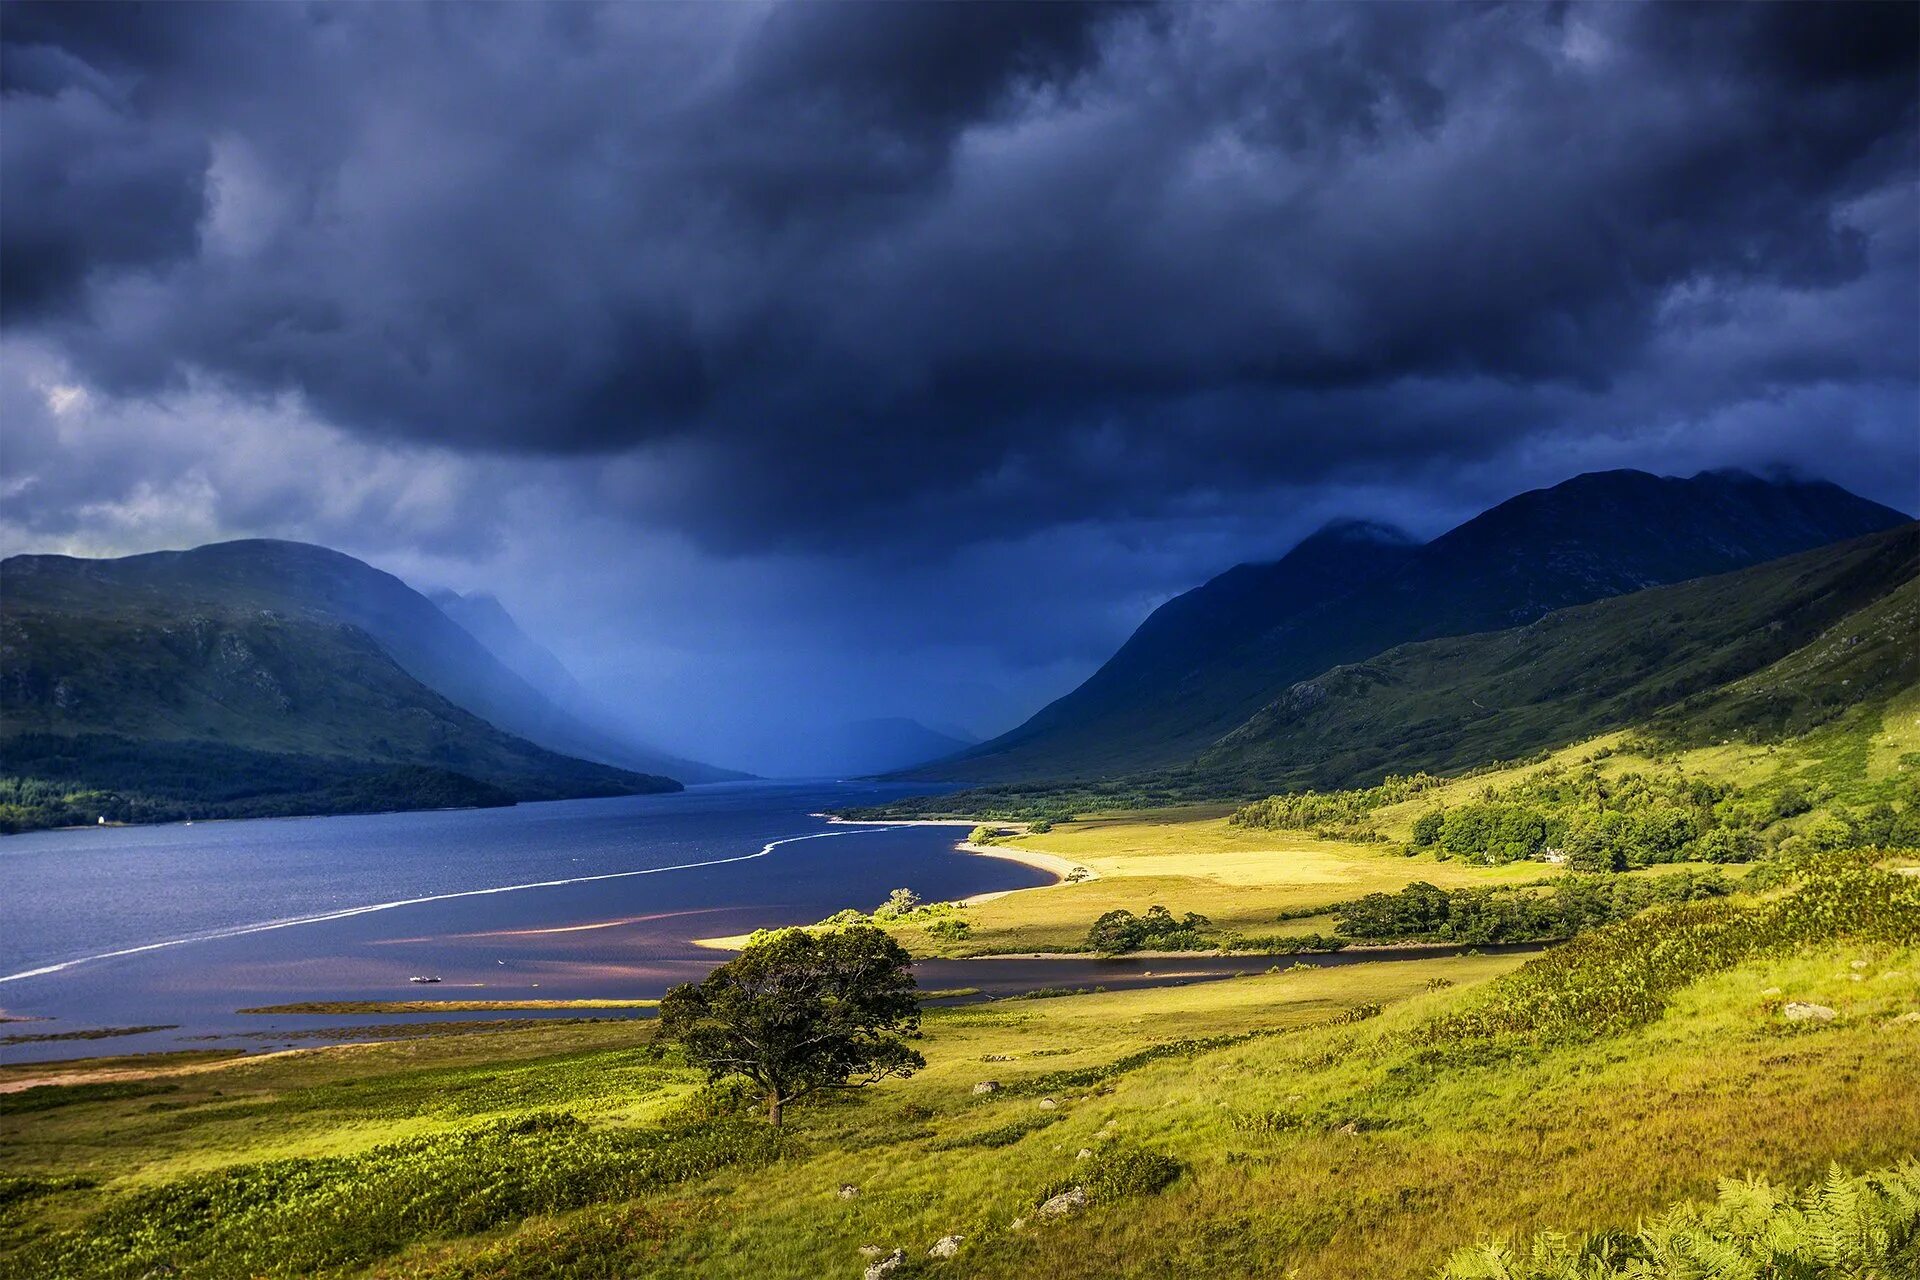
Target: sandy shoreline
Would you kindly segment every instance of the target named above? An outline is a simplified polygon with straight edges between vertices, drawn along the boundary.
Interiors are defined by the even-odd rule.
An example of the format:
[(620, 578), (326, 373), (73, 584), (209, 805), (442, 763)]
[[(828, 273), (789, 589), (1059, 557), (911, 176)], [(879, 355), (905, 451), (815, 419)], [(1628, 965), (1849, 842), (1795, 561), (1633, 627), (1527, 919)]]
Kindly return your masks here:
[[(961, 840), (954, 847), (964, 852), (1014, 861), (1053, 874), (1063, 881), (1077, 869), (1083, 872), (1080, 883), (1098, 879), (1098, 874), (1065, 856), (1011, 846), (985, 845)], [(1022, 822), (981, 822), (959, 819), (881, 820), (850, 820), (831, 814), (811, 814), (834, 825), (879, 826), (952, 826), (972, 829), (983, 824), (1011, 829), (1016, 835), (1026, 833), (1027, 824)], [(1028, 889), (1013, 889), (971, 895), (959, 901), (969, 905)]]
[[(1091, 869), (1060, 855), (1008, 846), (985, 845), (963, 840), (953, 846), (963, 852), (1016, 862), (1055, 875), (1056, 884), (978, 893), (956, 900), (962, 906), (975, 905), (1016, 893), (1032, 892), (1058, 886), (1077, 870), (1081, 872), (1078, 882), (1083, 883), (1100, 878)], [(818, 813), (809, 815), (826, 821), (831, 825), (870, 826), (950, 826), (971, 829), (980, 825), (996, 825), (1024, 832), (1026, 824), (1014, 822), (987, 824), (958, 819), (885, 820), (850, 820), (831, 814)], [(749, 934), (690, 939), (693, 946), (716, 951), (739, 951)]]

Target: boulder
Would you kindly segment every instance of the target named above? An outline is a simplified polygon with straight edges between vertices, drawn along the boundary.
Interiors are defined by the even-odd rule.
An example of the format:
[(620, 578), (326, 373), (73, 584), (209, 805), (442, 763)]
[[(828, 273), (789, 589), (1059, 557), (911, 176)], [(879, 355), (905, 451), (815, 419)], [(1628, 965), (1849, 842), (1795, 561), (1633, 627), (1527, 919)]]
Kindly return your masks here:
[(871, 1259), (882, 1257), (890, 1251), (883, 1246), (870, 1244), (861, 1246), (858, 1251), (862, 1256)]
[(1046, 1218), (1058, 1218), (1070, 1216), (1084, 1209), (1089, 1201), (1084, 1187), (1074, 1186), (1065, 1191), (1052, 1197), (1043, 1203), (1035, 1212), (1035, 1217)]
[(1823, 1005), (1799, 1002), (1790, 1002), (1784, 1006), (1783, 1014), (1788, 1021), (1795, 1022), (1815, 1021), (1826, 1022), (1836, 1019), (1838, 1015), (1834, 1009)]
[(1057, 1101), (1051, 1097), (1046, 1097), (1041, 1099), (1038, 1105), (1041, 1110), (1049, 1110), (1056, 1109), (1058, 1105)]
[(1093, 1154), (1092, 1150), (1083, 1146), (1076, 1152), (1075, 1160), (1085, 1160), (1091, 1158)]
[(856, 1184), (847, 1183), (839, 1185), (837, 1193), (840, 1199), (846, 1200), (856, 1198), (860, 1193), (860, 1187)]
[(1350, 1121), (1337, 1128), (1337, 1133), (1347, 1136), (1357, 1136), (1360, 1131), (1357, 1122)]
[(982, 1095), (995, 1093), (1001, 1090), (1001, 1084), (995, 1080), (985, 1080), (977, 1083), (973, 1086), (972, 1092), (976, 1095)]
[(1920, 1023), (1920, 1009), (1899, 1015), (1888, 1020), (1889, 1025), (1909, 1024)]
[(952, 1257), (958, 1252), (964, 1236), (953, 1234), (941, 1238), (929, 1249), (928, 1254), (929, 1258), (943, 1259)]
[(868, 1266), (863, 1273), (863, 1280), (882, 1280), (903, 1266), (906, 1260), (904, 1250), (896, 1248), (892, 1253)]

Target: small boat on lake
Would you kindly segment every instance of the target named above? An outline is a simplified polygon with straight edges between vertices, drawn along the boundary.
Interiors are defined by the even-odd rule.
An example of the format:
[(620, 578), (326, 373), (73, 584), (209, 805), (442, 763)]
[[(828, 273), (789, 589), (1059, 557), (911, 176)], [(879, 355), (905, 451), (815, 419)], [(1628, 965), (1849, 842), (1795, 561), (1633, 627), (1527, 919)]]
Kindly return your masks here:
[(421, 984), (435, 984), (441, 982), (440, 976), (414, 976), (409, 979), (410, 983)]

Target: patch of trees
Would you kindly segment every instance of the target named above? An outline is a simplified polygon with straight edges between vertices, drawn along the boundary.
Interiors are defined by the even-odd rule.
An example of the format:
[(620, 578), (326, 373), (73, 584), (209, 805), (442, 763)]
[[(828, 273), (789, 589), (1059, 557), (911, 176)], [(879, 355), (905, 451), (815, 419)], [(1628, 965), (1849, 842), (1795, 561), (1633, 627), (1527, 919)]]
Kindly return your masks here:
[(1862, 810), (1840, 810), (1817, 819), (1801, 838), (1801, 843), (1814, 852), (1866, 848), (1920, 848), (1920, 786), (1916, 786), (1916, 794), (1903, 799), (1901, 803), (1882, 801)]
[(1154, 905), (1142, 916), (1125, 909), (1117, 909), (1101, 915), (1090, 928), (1087, 939), (1089, 948), (1102, 954), (1112, 955), (1147, 949), (1177, 951), (1210, 949), (1214, 944), (1203, 936), (1203, 931), (1211, 928), (1211, 920), (1191, 911), (1176, 919), (1165, 906)]
[(1732, 786), (1680, 774), (1629, 774), (1613, 779), (1591, 768), (1543, 770), (1503, 790), (1487, 788), (1472, 802), (1428, 810), (1413, 821), (1410, 849), (1492, 865), (1558, 852), (1575, 871), (1617, 871), (1677, 861), (1745, 862), (1759, 855), (1762, 847), (1747, 815), (1732, 802), (1737, 794)]
[(1353, 828), (1377, 809), (1404, 801), (1440, 785), (1441, 780), (1423, 772), (1408, 776), (1387, 775), (1380, 785), (1370, 788), (1321, 793), (1313, 790), (1269, 796), (1238, 808), (1229, 818), (1230, 825), (1263, 829), (1308, 830)]
[(742, 1077), (758, 1088), (771, 1124), (781, 1124), (785, 1105), (819, 1091), (858, 1087), (892, 1077), (905, 1077), (926, 1063), (905, 1041), (919, 1030), (920, 1012), (910, 955), (886, 933), (869, 925), (826, 932), (787, 929), (750, 944), (739, 956), (715, 969), (702, 982), (674, 987), (661, 1001), (659, 1032), (715, 1082)]
[[(909, 888), (892, 889), (888, 899), (868, 915), (853, 909), (842, 910), (822, 921), (814, 928), (841, 929), (857, 925), (916, 924), (935, 937), (957, 940), (966, 937), (971, 925), (961, 917), (962, 905), (955, 902), (927, 902)], [(771, 936), (773, 931), (762, 930), (752, 936), (756, 939)]]
[(1419, 881), (1396, 893), (1374, 893), (1335, 908), (1336, 927), (1341, 935), (1359, 941), (1443, 941), (1476, 944), (1561, 940), (1593, 927), (1627, 919), (1654, 905), (1726, 896), (1734, 887), (1718, 869), (1708, 872), (1683, 871), (1658, 877), (1572, 876), (1545, 890), (1511, 887), (1446, 890)]

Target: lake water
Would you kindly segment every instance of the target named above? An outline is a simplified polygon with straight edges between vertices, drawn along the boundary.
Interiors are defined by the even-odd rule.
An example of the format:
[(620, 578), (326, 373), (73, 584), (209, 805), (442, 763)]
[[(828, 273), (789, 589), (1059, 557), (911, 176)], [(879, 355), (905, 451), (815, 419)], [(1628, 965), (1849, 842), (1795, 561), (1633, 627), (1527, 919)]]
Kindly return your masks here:
[[(0, 1038), (165, 1024), (168, 1029), (106, 1038), (0, 1044), (0, 1062), (18, 1063), (150, 1051), (231, 1047), (261, 1050), (385, 1036), (392, 1023), (555, 1014), (241, 1015), (240, 1008), (315, 1000), (650, 998), (703, 975), (724, 957), (692, 940), (820, 919), (847, 906), (870, 910), (903, 885), (932, 901), (1051, 883), (1053, 876), (1014, 862), (958, 852), (962, 826), (834, 826), (812, 814), (927, 790), (924, 785), (742, 783), (695, 787), (681, 794), (519, 805), (513, 808), (72, 830), (0, 837), (0, 1013), (33, 1021), (0, 1023)], [(1269, 957), (1197, 957), (1179, 959), (925, 961), (916, 968), (926, 989), (978, 988), (990, 996), (1047, 987), (1122, 987), (1213, 979), (1266, 968)], [(1433, 954), (1378, 952), (1307, 958), (1326, 965)], [(413, 975), (440, 977), (434, 985), (410, 984)]]
[[(834, 826), (810, 815), (825, 808), (878, 802), (915, 789), (881, 784), (756, 784), (703, 785), (681, 794), (520, 805), (505, 809), (207, 823), (33, 833), (1, 839), (0, 1007), (9, 1015), (50, 1020), (0, 1025), (13, 1036), (98, 1028), (177, 1023), (177, 1030), (105, 1039), (7, 1045), (0, 1058), (11, 1062), (214, 1045), (278, 1046), (276, 1034), (396, 1019), (239, 1016), (237, 1008), (318, 999), (654, 997), (725, 958), (693, 946), (690, 939), (815, 920), (847, 906), (870, 909), (902, 885), (931, 900), (1048, 883), (1053, 877), (1016, 863), (957, 852), (962, 828)], [(439, 976), (432, 987), (408, 983), (413, 975)]]

